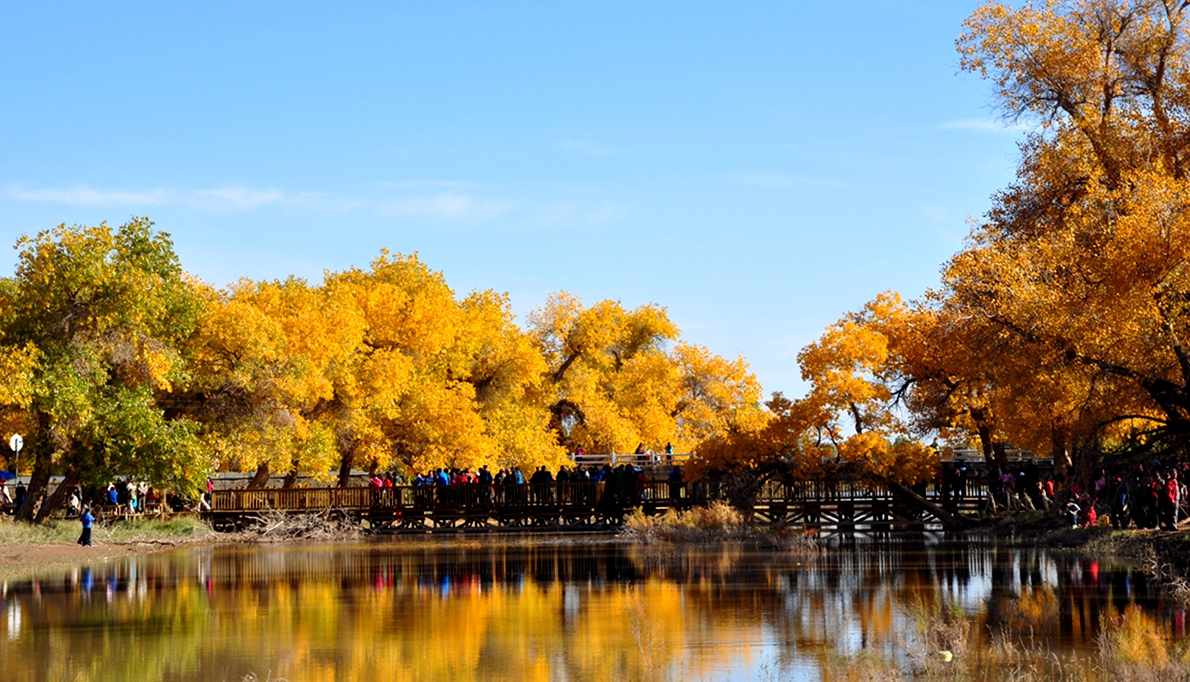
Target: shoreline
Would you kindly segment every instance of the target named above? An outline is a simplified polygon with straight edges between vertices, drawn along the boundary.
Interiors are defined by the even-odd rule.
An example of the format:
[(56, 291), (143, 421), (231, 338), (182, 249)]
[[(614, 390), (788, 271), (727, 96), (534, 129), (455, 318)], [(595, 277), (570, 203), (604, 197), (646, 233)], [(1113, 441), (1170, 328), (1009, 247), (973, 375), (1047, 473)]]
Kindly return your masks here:
[(86, 565), (90, 563), (103, 562), (132, 556), (145, 555), (176, 549), (182, 547), (221, 544), (218, 538), (175, 542), (161, 541), (134, 541), (107, 543), (98, 543), (91, 547), (56, 543), (9, 545), (0, 550), (0, 580), (10, 580), (34, 577), (39, 573), (60, 568)]
[(203, 521), (194, 517), (144, 518), (95, 526), (91, 548), (77, 545), (80, 526), (77, 521), (54, 520), (40, 525), (21, 524), (8, 519), (0, 519), (0, 579), (8, 580), (32, 576), (48, 570), (159, 552), (187, 546), (198, 546), (243, 541), (239, 534), (218, 534)]
[[(44, 571), (192, 547), (219, 545), (327, 544), (375, 540), (380, 537), (362, 533), (341, 537), (319, 533), (312, 537), (271, 537), (242, 532), (218, 533), (200, 519), (190, 518), (183, 523), (146, 519), (141, 522), (122, 522), (97, 528), (92, 548), (80, 546), (70, 538), (77, 537), (77, 524), (58, 522), (56, 526), (22, 527), (0, 521), (0, 579), (9, 580), (30, 577)], [(974, 528), (968, 531), (1015, 545), (1046, 547), (1099, 557), (1114, 557), (1134, 561), (1180, 600), (1190, 604), (1190, 530), (1119, 530), (1108, 527), (1082, 528), (1054, 528), (1034, 523), (1014, 523), (1011, 518)], [(757, 535), (729, 528), (631, 528), (631, 524), (617, 534), (597, 533), (599, 542), (651, 545), (666, 544), (703, 544), (709, 542), (757, 542)], [(480, 537), (448, 534), (417, 536), (417, 543), (479, 542)], [(561, 541), (591, 542), (595, 537), (564, 538), (546, 533), (535, 540), (524, 537), (523, 541), (554, 543)], [(770, 542), (766, 549), (795, 549), (786, 542)], [(807, 538), (798, 538), (798, 550)], [(5, 528), (10, 528), (9, 537), (5, 537)], [(796, 538), (778, 538), (787, 542)], [(19, 537), (12, 539), (14, 529)]]

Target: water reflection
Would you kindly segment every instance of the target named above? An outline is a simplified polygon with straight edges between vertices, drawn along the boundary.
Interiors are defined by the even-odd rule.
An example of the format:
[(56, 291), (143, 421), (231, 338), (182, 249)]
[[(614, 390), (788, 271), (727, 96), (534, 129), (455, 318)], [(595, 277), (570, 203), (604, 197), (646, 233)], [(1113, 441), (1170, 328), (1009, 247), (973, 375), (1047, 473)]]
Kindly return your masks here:
[(294, 680), (568, 679), (573, 680), (711, 679), (819, 679), (819, 669), (840, 656), (865, 651), (897, 661), (919, 618), (962, 611), (984, 639), (999, 631), (1028, 632), (1060, 650), (1087, 650), (1103, 623), (1133, 604), (1149, 613), (1169, 637), (1183, 635), (1185, 614), (1164, 604), (1142, 574), (1126, 566), (1038, 549), (1005, 547), (986, 540), (917, 535), (890, 541), (847, 541), (811, 561), (737, 547), (649, 548), (602, 541), (483, 539), (431, 544), (406, 541), (328, 546), (215, 547), (101, 563), (0, 586), (0, 677), (6, 680), (240, 680), (249, 672)]

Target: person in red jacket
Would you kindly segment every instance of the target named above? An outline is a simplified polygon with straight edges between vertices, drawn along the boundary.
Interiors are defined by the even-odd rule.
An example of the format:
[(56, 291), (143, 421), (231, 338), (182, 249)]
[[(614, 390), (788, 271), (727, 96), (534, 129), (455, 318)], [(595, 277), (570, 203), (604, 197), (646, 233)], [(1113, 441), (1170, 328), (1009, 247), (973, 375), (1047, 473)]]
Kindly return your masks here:
[(1175, 531), (1177, 527), (1177, 512), (1180, 500), (1180, 490), (1177, 471), (1171, 471), (1163, 484), (1159, 504), (1161, 528)]

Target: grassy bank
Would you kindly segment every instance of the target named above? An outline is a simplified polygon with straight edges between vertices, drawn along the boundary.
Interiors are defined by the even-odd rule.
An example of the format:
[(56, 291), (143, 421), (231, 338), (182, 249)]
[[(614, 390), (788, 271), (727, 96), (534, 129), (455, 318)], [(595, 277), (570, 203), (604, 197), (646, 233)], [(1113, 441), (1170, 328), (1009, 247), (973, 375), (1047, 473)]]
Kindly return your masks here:
[(1109, 556), (1132, 560), (1161, 585), (1168, 596), (1185, 605), (1190, 605), (1190, 530), (1119, 530), (1106, 526), (1072, 528), (1041, 512), (1030, 512), (992, 518), (984, 528), (996, 535), (1014, 541), (1054, 548), (1075, 550), (1082, 554), (1105, 557)]
[(52, 521), (39, 525), (14, 522), (10, 517), (2, 517), (0, 521), (0, 578), (8, 580), (64, 566), (79, 565), (184, 545), (221, 541), (225, 539), (200, 520), (192, 517), (176, 517), (168, 519), (143, 518), (96, 524), (93, 530), (94, 547), (83, 547), (76, 544), (82, 526), (76, 521)]
[(1106, 526), (1072, 528), (1040, 512), (1031, 511), (994, 518), (985, 528), (997, 536), (1049, 547), (1077, 549), (1090, 554), (1103, 554), (1140, 559), (1158, 557), (1163, 561), (1184, 567), (1190, 572), (1190, 530), (1119, 530)]
[[(92, 530), (95, 543), (123, 544), (138, 543), (155, 543), (178, 544), (185, 542), (213, 540), (216, 534), (206, 523), (195, 517), (175, 517), (167, 519), (141, 518), (96, 524)], [(33, 545), (69, 545), (76, 543), (81, 531), (81, 524), (77, 521), (51, 520), (41, 525), (15, 522), (9, 517), (2, 517), (0, 521), (0, 545), (10, 546)]]

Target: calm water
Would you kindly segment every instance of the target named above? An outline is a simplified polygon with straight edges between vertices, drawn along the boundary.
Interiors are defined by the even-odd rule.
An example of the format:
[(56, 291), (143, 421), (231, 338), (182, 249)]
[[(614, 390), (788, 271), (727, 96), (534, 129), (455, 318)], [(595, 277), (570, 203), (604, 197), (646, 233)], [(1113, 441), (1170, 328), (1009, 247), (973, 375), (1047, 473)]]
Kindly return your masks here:
[(469, 680), (820, 679), (823, 664), (865, 650), (893, 660), (901, 656), (920, 616), (960, 610), (983, 631), (1032, 632), (1058, 650), (1089, 650), (1100, 624), (1131, 605), (1146, 610), (1167, 637), (1181, 637), (1185, 614), (1165, 606), (1141, 574), (1127, 567), (1043, 550), (1002, 547), (983, 539), (955, 540), (919, 536), (895, 541), (841, 543), (809, 563), (778, 554), (731, 547), (642, 548), (603, 540), (485, 538), (431, 543), (405, 540), (326, 546), (210, 547), (103, 563), (3, 584), (0, 616), (0, 680), (241, 680), (249, 673), (291, 680)]

